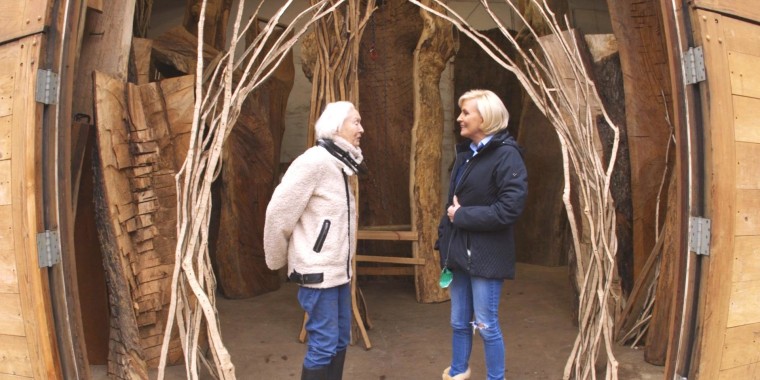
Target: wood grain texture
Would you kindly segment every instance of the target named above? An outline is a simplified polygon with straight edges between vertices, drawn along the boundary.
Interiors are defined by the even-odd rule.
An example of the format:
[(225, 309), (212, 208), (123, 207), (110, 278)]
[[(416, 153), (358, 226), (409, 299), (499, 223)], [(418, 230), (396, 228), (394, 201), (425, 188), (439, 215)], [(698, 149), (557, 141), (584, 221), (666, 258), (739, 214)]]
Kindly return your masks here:
[(49, 22), (48, 5), (49, 1), (45, 0), (5, 0), (0, 3), (0, 42), (8, 41), (20, 37), (42, 32), (44, 27)]
[[(419, 234), (419, 240), (413, 246), (412, 257), (425, 260), (425, 264), (414, 267), (417, 301), (426, 303), (443, 301), (448, 298), (447, 292), (438, 285), (440, 270), (439, 252), (433, 249), (438, 238), (438, 225), (441, 213), (440, 168), (441, 153), (440, 148), (443, 140), (444, 122), (443, 108), (439, 86), (443, 70), (455, 51), (455, 44), (452, 30), (447, 22), (424, 11), (419, 11), (424, 24), (413, 58), (414, 123), (411, 132), (410, 181), (409, 185), (412, 229)], [(432, 0), (427, 4), (432, 6)]]
[(760, 10), (757, 6), (757, 3), (753, 0), (694, 0), (693, 5), (697, 7), (724, 13), (745, 18), (756, 21), (760, 21)]
[[(672, 104), (664, 99), (671, 99), (671, 88), (664, 34), (662, 28), (660, 3), (655, 0), (643, 0), (632, 2), (608, 1), (613, 30), (618, 42), (624, 82), (626, 125), (631, 167), (631, 196), (633, 211), (633, 229), (634, 279), (638, 276), (655, 242), (655, 220), (658, 194), (661, 176), (665, 169), (665, 153), (670, 132), (665, 116), (673, 114)], [(664, 215), (662, 208), (659, 215)], [(664, 208), (664, 203), (659, 206)]]

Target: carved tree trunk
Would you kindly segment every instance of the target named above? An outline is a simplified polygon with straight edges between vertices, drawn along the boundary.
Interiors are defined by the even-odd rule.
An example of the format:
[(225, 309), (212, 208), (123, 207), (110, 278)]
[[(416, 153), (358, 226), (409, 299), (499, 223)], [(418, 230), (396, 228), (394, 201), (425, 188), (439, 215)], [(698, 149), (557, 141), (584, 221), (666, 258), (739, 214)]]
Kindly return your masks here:
[(418, 231), (419, 239), (415, 248), (414, 257), (425, 258), (425, 266), (415, 266), (416, 292), (418, 302), (439, 302), (448, 299), (447, 292), (438, 286), (438, 277), (440, 272), (439, 255), (432, 249), (438, 236), (437, 228), (441, 211), (439, 205), (441, 204), (439, 187), (440, 181), (441, 144), (443, 140), (444, 120), (443, 109), (439, 86), (441, 75), (448, 61), (454, 53), (454, 43), (453, 32), (448, 22), (422, 10), (420, 14), (424, 22), (423, 30), (414, 54), (413, 77), (414, 89), (414, 123), (411, 133), (411, 142), (413, 149), (410, 166), (412, 229)]
[[(655, 243), (656, 229), (659, 221), (655, 220), (657, 196), (662, 174), (665, 168), (665, 153), (670, 132), (666, 119), (667, 114), (672, 115), (672, 104), (666, 104), (664, 99), (670, 100), (670, 82), (664, 36), (661, 23), (661, 12), (659, 1), (647, 0), (632, 2), (611, 1), (607, 0), (614, 33), (618, 41), (624, 85), (627, 133), (630, 152), (631, 172), (631, 194), (633, 209), (633, 229), (634, 279), (638, 276)], [(665, 205), (663, 200), (661, 207)]]
[[(95, 82), (96, 116), (98, 132), (97, 147), (98, 164), (95, 169), (99, 180), (95, 183), (97, 221), (103, 250), (111, 301), (111, 327), (109, 373), (117, 377), (132, 378), (145, 378), (146, 366), (155, 367), (158, 363), (161, 345), (167, 317), (171, 277), (174, 261), (173, 251), (176, 244), (176, 208), (173, 161), (162, 158), (158, 152), (170, 153), (172, 149), (162, 149), (170, 138), (169, 128), (181, 129), (188, 113), (192, 116), (193, 78), (179, 78), (138, 87), (96, 72)], [(174, 364), (182, 358), (179, 340), (175, 334), (171, 343), (169, 361)]]
[[(291, 54), (281, 64), (273, 75), (246, 100), (237, 123), (231, 131), (227, 146), (223, 153), (223, 169), (213, 188), (215, 201), (212, 216), (209, 244), (218, 283), (223, 294), (231, 298), (246, 298), (278, 289), (280, 284), (277, 272), (269, 270), (266, 266), (261, 242), (266, 208), (278, 174), (280, 145), (284, 129), (284, 117), (287, 100), (294, 81), (294, 67)], [(197, 38), (182, 28), (175, 28), (154, 42), (155, 59), (161, 67), (182, 72), (194, 72)], [(204, 44), (204, 58), (210, 60), (219, 53), (212, 47)], [(247, 38), (250, 42), (255, 36), (255, 30)], [(187, 151), (182, 151), (182, 161)]]
[[(414, 120), (415, 105), (412, 68), (414, 64), (413, 55), (419, 41), (422, 25), (419, 9), (414, 5), (404, 0), (385, 1), (374, 13), (361, 41), (360, 70), (360, 97), (362, 124), (368, 128), (362, 139), (362, 148), (370, 175), (360, 181), (359, 221), (362, 226), (402, 225), (410, 224), (409, 166), (411, 150), (411, 131)], [(399, 250), (399, 246), (380, 242), (361, 242), (362, 253), (384, 255)]]

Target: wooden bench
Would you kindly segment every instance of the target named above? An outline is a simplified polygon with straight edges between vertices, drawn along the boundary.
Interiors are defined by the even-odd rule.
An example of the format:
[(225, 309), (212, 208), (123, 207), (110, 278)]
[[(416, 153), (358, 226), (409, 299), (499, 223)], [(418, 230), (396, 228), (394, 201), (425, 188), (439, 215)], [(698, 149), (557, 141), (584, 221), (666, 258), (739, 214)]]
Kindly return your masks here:
[[(358, 275), (414, 275), (414, 265), (424, 265), (426, 260), (418, 258), (366, 255), (362, 255), (357, 252), (352, 263), (353, 275), (351, 282), (352, 311), (357, 328), (368, 351), (372, 346), (367, 331), (371, 326), (367, 305), (363, 295), (357, 285)], [(405, 226), (385, 226), (358, 230), (357, 240), (400, 241), (408, 241), (415, 245), (418, 240), (418, 232), (400, 228)], [(408, 265), (410, 266), (397, 266), (357, 267), (357, 262), (364, 262)], [(299, 339), (300, 342), (305, 342), (306, 338), (305, 326), (308, 316), (305, 312)], [(364, 312), (364, 316), (361, 315), (360, 307)]]

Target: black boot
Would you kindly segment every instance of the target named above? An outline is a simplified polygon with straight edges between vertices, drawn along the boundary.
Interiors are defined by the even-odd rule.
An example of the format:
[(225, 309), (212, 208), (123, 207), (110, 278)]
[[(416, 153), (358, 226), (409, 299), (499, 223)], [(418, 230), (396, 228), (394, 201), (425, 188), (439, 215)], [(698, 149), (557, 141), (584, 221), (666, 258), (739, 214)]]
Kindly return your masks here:
[(328, 367), (327, 380), (342, 380), (344, 364), (345, 362), (346, 350), (338, 351), (335, 356), (332, 360)]
[(304, 366), (302, 369), (302, 373), (301, 380), (328, 380), (328, 371), (329, 367), (328, 366), (316, 368), (309, 369)]

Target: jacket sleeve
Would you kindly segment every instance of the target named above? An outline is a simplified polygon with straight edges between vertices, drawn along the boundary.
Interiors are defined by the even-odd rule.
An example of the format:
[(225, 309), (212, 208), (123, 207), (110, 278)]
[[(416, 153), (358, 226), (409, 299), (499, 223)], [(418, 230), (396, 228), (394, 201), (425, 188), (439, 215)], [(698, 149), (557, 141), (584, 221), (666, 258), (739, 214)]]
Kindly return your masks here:
[(461, 205), (454, 217), (454, 225), (465, 230), (480, 231), (494, 231), (503, 229), (516, 222), (523, 210), (528, 189), (527, 172), (520, 153), (513, 147), (509, 147), (501, 161), (496, 165), (493, 178), (497, 188), (497, 197), (491, 205), (473, 206)]
[(281, 182), (276, 188), (267, 207), (263, 238), (266, 264), (270, 269), (275, 270), (286, 266), (289, 240), (311, 197), (316, 186), (321, 179), (322, 171), (319, 164), (302, 156), (300, 160), (296, 159), (284, 175)]

